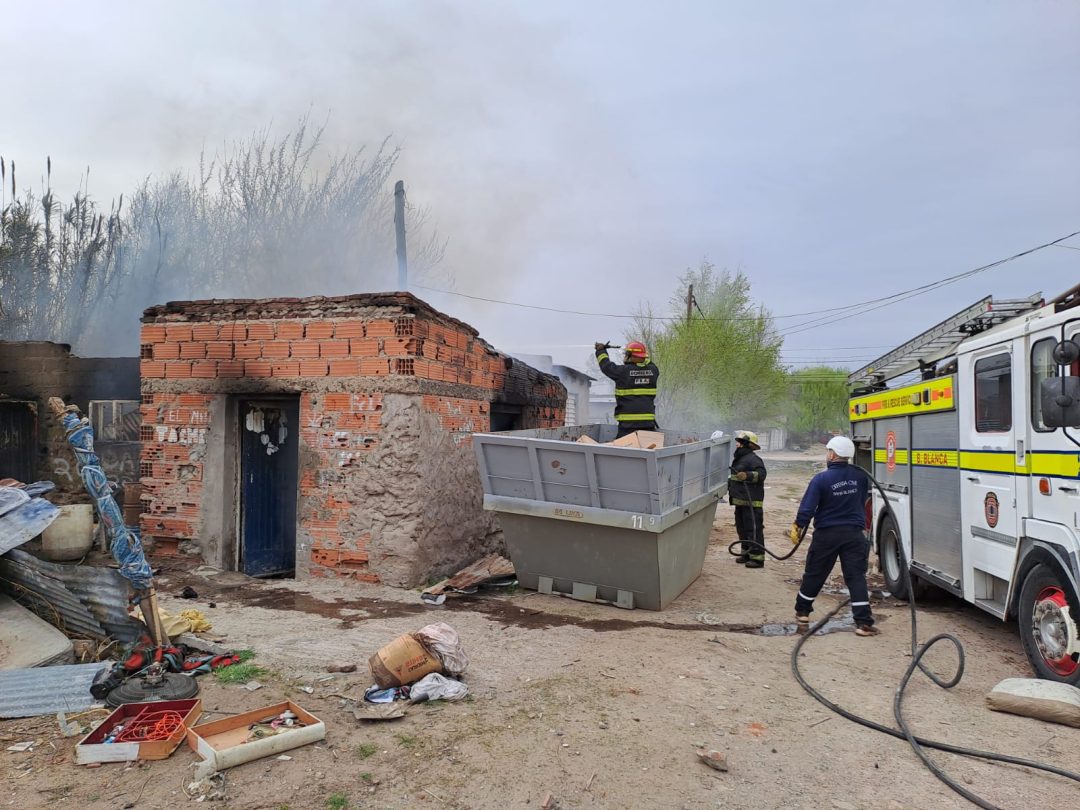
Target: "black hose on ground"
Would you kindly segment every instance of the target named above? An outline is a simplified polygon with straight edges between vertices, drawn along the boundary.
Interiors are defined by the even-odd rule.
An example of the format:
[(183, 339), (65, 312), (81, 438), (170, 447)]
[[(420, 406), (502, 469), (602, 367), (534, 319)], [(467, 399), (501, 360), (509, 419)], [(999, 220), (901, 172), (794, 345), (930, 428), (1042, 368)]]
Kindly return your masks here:
[[(903, 702), (905, 691), (917, 667), (936, 684), (944, 688), (950, 688), (958, 684), (964, 672), (965, 656), (961, 641), (951, 634), (938, 634), (920, 646), (917, 640), (917, 617), (908, 562), (902, 541), (897, 543), (902, 575), (907, 588), (910, 615), (912, 659), (897, 688), (894, 698), (894, 715), (900, 730), (885, 726), (852, 713), (826, 698), (806, 681), (799, 668), (798, 661), (803, 645), (849, 603), (850, 599), (843, 602), (817, 622), (798, 641), (791, 653), (791, 670), (798, 683), (817, 701), (841, 716), (860, 725), (908, 742), (916, 754), (934, 775), (953, 790), (976, 805), (987, 810), (1000, 810), (997, 806), (983, 799), (956, 782), (939, 766), (930, 759), (925, 749), (931, 749), (1040, 770), (1080, 782), (1080, 774), (1037, 761), (953, 745), (916, 736), (910, 730), (903, 715)], [(954, 645), (958, 656), (957, 671), (951, 678), (945, 679), (932, 672), (921, 660), (934, 645), (946, 640)], [(863, 470), (883, 498), (886, 511), (896, 519), (887, 495), (875, 478), (867, 471)]]
[[(757, 533), (757, 523), (755, 519), (754, 524), (754, 541), (745, 541), (737, 540), (731, 543), (728, 547), (728, 553), (736, 557), (741, 556), (742, 551), (736, 551), (735, 547), (745, 544), (755, 546), (774, 559), (780, 561), (785, 560), (793, 556), (801, 544), (806, 535), (808, 527), (802, 529), (799, 541), (795, 543), (790, 551), (783, 555), (778, 555), (769, 550), (764, 543), (764, 538), (759, 539)], [(748, 484), (744, 481), (739, 481), (742, 485), (748, 502), (752, 503), (752, 498)]]

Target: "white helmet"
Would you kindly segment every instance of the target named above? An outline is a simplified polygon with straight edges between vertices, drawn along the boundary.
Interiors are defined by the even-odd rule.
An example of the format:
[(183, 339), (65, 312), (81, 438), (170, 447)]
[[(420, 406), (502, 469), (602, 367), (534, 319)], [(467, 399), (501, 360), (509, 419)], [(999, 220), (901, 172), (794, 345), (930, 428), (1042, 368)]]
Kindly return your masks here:
[(826, 445), (827, 449), (832, 451), (839, 457), (847, 459), (853, 458), (855, 451), (855, 446), (851, 439), (844, 436), (834, 436)]

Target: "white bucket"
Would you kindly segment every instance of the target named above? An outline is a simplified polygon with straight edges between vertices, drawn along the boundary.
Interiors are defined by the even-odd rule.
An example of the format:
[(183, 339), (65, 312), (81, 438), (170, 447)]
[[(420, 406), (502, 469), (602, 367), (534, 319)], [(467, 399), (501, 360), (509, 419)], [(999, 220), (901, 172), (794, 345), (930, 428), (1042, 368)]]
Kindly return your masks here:
[(82, 559), (90, 550), (93, 540), (94, 520), (94, 507), (88, 504), (61, 505), (59, 517), (42, 533), (42, 554), (51, 561), (69, 561)]

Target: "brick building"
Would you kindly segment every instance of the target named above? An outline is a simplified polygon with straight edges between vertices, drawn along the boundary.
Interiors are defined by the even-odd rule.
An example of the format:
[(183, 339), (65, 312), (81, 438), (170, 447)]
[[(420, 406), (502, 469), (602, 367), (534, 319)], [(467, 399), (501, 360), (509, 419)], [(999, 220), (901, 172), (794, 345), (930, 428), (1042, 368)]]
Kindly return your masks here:
[(84, 358), (73, 355), (69, 345), (46, 342), (4, 342), (0, 343), (0, 478), (9, 477), (24, 481), (51, 480), (57, 485), (49, 500), (59, 503), (90, 502), (62, 427), (46, 405), (48, 399), (55, 396), (77, 406), (90, 417), (95, 433), (95, 446), (108, 480), (121, 484), (137, 483), (139, 472), (139, 358)]
[(559, 380), (494, 351), (470, 326), (441, 313), (409, 294), (396, 293), (323, 298), (175, 302), (145, 310), (141, 332), (143, 535), (166, 545), (191, 540), (209, 564), (254, 575), (343, 576), (409, 587), (500, 547), (496, 519), (484, 510), (470, 437), (472, 432), (563, 425), (566, 393)]

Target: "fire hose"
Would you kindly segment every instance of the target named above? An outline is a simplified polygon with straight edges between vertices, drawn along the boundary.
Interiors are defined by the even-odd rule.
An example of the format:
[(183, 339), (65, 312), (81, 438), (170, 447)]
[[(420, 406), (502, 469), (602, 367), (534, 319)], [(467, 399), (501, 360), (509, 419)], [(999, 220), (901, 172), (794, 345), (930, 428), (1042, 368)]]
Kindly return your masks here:
[[(893, 737), (906, 740), (920, 760), (940, 781), (975, 805), (986, 810), (1002, 809), (959, 784), (931, 759), (926, 750), (930, 749), (1039, 770), (1080, 782), (1080, 774), (1047, 763), (935, 741), (913, 734), (902, 711), (905, 692), (917, 668), (935, 684), (946, 689), (956, 686), (963, 676), (966, 661), (963, 645), (957, 637), (948, 633), (938, 634), (922, 644), (918, 643), (917, 614), (907, 556), (902, 542), (897, 542), (899, 562), (908, 598), (911, 635), (911, 660), (894, 693), (893, 712), (899, 729), (880, 724), (849, 711), (824, 696), (805, 679), (799, 668), (799, 658), (802, 647), (832, 618), (850, 603), (850, 598), (843, 601), (810, 627), (799, 639), (792, 650), (790, 663), (792, 674), (803, 689), (826, 708), (855, 723)], [(921, 661), (928, 651), (943, 640), (952, 643), (958, 657), (956, 671), (951, 678), (943, 678), (932, 671)], [(799, 540), (787, 554), (779, 556), (769, 551), (763, 542), (758, 542), (755, 522), (755, 541), (744, 541), (781, 561), (793, 555), (805, 537), (806, 527), (802, 531)], [(865, 469), (860, 468), (881, 495), (887, 512), (896, 521), (896, 516), (886, 493), (877, 480)], [(730, 554), (733, 548), (740, 540), (728, 547)], [(743, 483), (748, 495), (750, 489)]]

